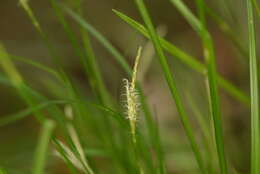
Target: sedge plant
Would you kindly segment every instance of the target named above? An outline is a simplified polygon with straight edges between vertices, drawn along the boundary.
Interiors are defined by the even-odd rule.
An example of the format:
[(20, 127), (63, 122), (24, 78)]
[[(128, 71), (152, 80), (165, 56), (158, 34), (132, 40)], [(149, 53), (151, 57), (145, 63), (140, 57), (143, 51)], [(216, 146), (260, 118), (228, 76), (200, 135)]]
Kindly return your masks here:
[[(79, 62), (84, 73), (84, 82), (90, 86), (90, 94), (84, 89), (76, 79), (71, 72), (67, 72), (62, 64), (62, 58), (52, 42), (48, 33), (44, 31), (43, 25), (30, 5), (28, 0), (18, 0), (21, 6), (46, 46), (54, 68), (28, 58), (14, 55), (0, 42), (0, 83), (13, 89), (27, 108), (0, 118), (0, 127), (16, 124), (26, 118), (30, 121), (36, 119), (35, 126), (42, 127), (35, 148), (30, 169), (31, 174), (42, 174), (48, 172), (56, 161), (60, 160), (71, 174), (119, 173), (126, 174), (161, 174), (172, 173), (170, 164), (172, 155), (169, 151), (181, 150), (167, 144), (168, 140), (161, 129), (157, 120), (161, 118), (161, 113), (156, 113), (156, 107), (151, 106), (149, 102), (149, 96), (143, 84), (145, 76), (137, 81), (137, 75), (140, 70), (139, 62), (142, 57), (142, 51), (141, 46), (138, 50), (133, 69), (132, 69), (127, 60), (127, 56), (116, 47), (111, 40), (95, 28), (84, 16), (84, 0), (66, 1), (50, 0), (48, 1), (58, 23), (62, 26), (61, 31), (65, 33), (70, 46)], [(175, 171), (179, 173), (199, 173), (208, 174), (220, 172), (226, 174), (233, 172), (234, 167), (225, 148), (223, 134), (221, 102), (219, 88), (249, 108), (251, 112), (251, 174), (260, 174), (260, 153), (259, 126), (258, 69), (256, 51), (256, 36), (254, 16), (254, 9), (259, 17), (259, 8), (256, 0), (247, 0), (249, 39), (249, 52), (232, 31), (232, 27), (203, 0), (194, 0), (197, 10), (197, 17), (182, 0), (167, 0), (173, 4), (198, 35), (201, 40), (204, 62), (200, 62), (197, 57), (178, 47), (158, 34), (155, 26), (144, 0), (133, 0), (144, 24), (143, 25), (120, 11), (113, 9), (113, 13), (152, 43), (161, 71), (170, 92), (170, 97), (175, 103), (176, 109), (187, 137), (192, 152), (184, 166), (188, 166), (193, 157), (197, 165), (194, 171), (188, 168), (184, 171)], [(248, 57), (250, 73), (250, 96), (217, 71), (214, 41), (207, 24), (208, 16), (210, 17), (238, 49), (244, 57)], [(204, 114), (196, 103), (198, 100), (190, 95), (184, 100), (181, 94), (186, 91), (179, 87), (178, 81), (171, 68), (171, 57), (175, 58), (192, 70), (199, 73), (206, 82), (208, 102), (209, 118)], [(92, 43), (92, 39), (98, 40), (98, 44), (103, 46), (130, 80), (124, 79), (125, 99), (126, 106), (123, 112), (120, 108), (120, 103), (111, 93), (100, 66), (103, 62)], [(30, 82), (16, 66), (16, 62), (38, 69), (52, 78), (43, 81), (47, 92), (40, 92), (31, 86)], [(3, 166), (5, 170), (0, 169), (0, 174), (9, 174), (8, 168)], [(193, 120), (199, 125), (198, 130), (194, 128)], [(186, 106), (186, 99), (191, 109), (191, 113)], [(172, 137), (173, 141), (179, 140), (177, 137)], [(148, 64), (154, 63), (151, 57)], [(79, 24), (74, 27), (71, 23)], [(149, 72), (149, 67), (144, 71)], [(229, 14), (229, 8), (225, 7)], [(201, 134), (201, 140), (197, 133)], [(209, 124), (210, 120), (214, 124)]]

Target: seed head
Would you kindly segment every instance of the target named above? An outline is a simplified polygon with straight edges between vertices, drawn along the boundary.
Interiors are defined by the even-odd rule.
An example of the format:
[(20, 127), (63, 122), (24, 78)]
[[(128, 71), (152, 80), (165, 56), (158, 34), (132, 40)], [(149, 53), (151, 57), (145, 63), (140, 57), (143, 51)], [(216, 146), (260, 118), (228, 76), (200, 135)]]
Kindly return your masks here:
[(136, 86), (137, 72), (139, 62), (141, 55), (142, 47), (139, 47), (135, 62), (131, 82), (130, 82), (126, 79), (123, 80), (125, 84), (124, 83), (125, 87), (126, 102), (126, 106), (127, 112), (126, 110), (127, 118), (128, 118), (130, 122), (131, 132), (134, 138), (134, 142), (135, 141), (136, 125), (136, 123), (138, 119), (138, 111), (139, 105), (138, 94), (136, 90)]

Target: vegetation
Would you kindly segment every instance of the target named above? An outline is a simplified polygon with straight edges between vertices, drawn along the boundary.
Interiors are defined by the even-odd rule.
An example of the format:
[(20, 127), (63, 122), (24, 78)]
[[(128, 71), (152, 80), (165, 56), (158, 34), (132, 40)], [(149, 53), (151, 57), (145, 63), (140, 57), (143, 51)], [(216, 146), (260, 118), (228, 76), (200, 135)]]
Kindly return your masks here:
[[(171, 173), (168, 166), (175, 165), (178, 169), (178, 163), (174, 164), (169, 159), (176, 154), (170, 151), (180, 152), (180, 148), (167, 144), (167, 139), (179, 140), (175, 137), (176, 132), (166, 136), (158, 120), (160, 116), (149, 102), (149, 98), (142, 80), (138, 79), (145, 53), (143, 46), (138, 48), (134, 65), (128, 63), (126, 56), (114, 44), (92, 25), (88, 21), (84, 16), (81, 0), (65, 2), (56, 0), (49, 0), (49, 4), (55, 17), (67, 38), (75, 56), (80, 62), (90, 92), (86, 94), (86, 89), (76, 82), (73, 75), (66, 67), (63, 60), (49, 35), (41, 24), (28, 0), (20, 0), (19, 3), (33, 26), (41, 38), (52, 61), (52, 67), (31, 59), (11, 54), (5, 47), (5, 43), (0, 43), (0, 81), (1, 85), (10, 87), (24, 105), (24, 109), (9, 115), (0, 117), (0, 127), (4, 130), (7, 126), (16, 125), (24, 119), (35, 120), (36, 126), (41, 128), (39, 136), (29, 168), (30, 173), (35, 174), (54, 173), (53, 166), (60, 160), (68, 173), (77, 174), (119, 173), (162, 174)], [(258, 71), (255, 24), (255, 11), (259, 16), (259, 8), (256, 0), (247, 0), (248, 27), (248, 48), (244, 47), (232, 32), (232, 27), (203, 0), (194, 0), (197, 13), (193, 12), (186, 4), (184, 0), (167, 0), (186, 21), (195, 32), (200, 40), (204, 59), (201, 61), (193, 55), (163, 38), (158, 33), (145, 0), (134, 0), (133, 2), (144, 24), (138, 22), (117, 9), (110, 9), (112, 13), (151, 43), (156, 54), (155, 62), (160, 68), (161, 75), (165, 80), (169, 91), (168, 95), (172, 102), (170, 107), (174, 106), (176, 113), (171, 115), (173, 120), (177, 114), (182, 124), (185, 137), (185, 144), (189, 145), (187, 150), (190, 155), (182, 160), (181, 156), (177, 156), (188, 170), (176, 171), (172, 173), (193, 173), (214, 174), (243, 173), (260, 174), (260, 124), (258, 82)], [(232, 163), (232, 153), (228, 153), (223, 121), (224, 113), (222, 107), (221, 89), (251, 112), (251, 131), (247, 141), (251, 143), (251, 155), (250, 168), (242, 171)], [(216, 48), (213, 36), (208, 26), (209, 19), (214, 22), (245, 59), (250, 72), (250, 96), (218, 72)], [(102, 70), (103, 64), (94, 48), (92, 38), (96, 40), (113, 57), (117, 67), (123, 69), (125, 78), (121, 83), (125, 86), (122, 93), (123, 102), (113, 95)], [(202, 80), (202, 89), (204, 93), (204, 113), (195, 94), (186, 91), (187, 87), (180, 86), (175, 69), (177, 66), (173, 63), (175, 58), (184, 65), (191, 69), (191, 73), (197, 72)], [(38, 90), (23, 74), (17, 67), (16, 63), (27, 65), (41, 71), (51, 77), (52, 80), (45, 82), (45, 91)], [(20, 169), (11, 170), (0, 162), (0, 174), (23, 173)], [(245, 115), (244, 119), (249, 121), (250, 117)], [(159, 95), (156, 100), (161, 100)], [(194, 163), (196, 167), (190, 167)]]

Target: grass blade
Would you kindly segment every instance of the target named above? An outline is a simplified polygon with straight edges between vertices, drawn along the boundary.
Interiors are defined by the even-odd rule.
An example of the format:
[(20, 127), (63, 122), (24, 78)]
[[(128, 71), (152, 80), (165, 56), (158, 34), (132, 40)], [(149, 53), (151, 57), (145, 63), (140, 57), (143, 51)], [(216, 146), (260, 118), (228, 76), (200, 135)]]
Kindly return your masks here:
[(41, 26), (29, 4), (29, 1), (27, 0), (19, 0), (20, 3), (22, 7), (28, 16), (31, 22), (37, 31), (40, 35), (49, 52), (53, 62), (56, 67), (60, 68), (61, 63), (60, 62), (60, 58), (56, 53), (54, 50), (55, 50), (53, 46), (50, 42), (48, 37), (43, 31)]
[(215, 140), (217, 149), (220, 168), (222, 174), (228, 174), (227, 164), (225, 156), (223, 132), (221, 117), (220, 105), (220, 101), (218, 91), (217, 80), (217, 76), (215, 52), (213, 42), (211, 36), (207, 30), (205, 24), (207, 24), (203, 20), (205, 13), (204, 8), (201, 1), (197, 1), (198, 6), (203, 7), (199, 9), (202, 16), (202, 22), (197, 19), (181, 0), (170, 0), (171, 3), (176, 6), (176, 7), (190, 24), (202, 39), (204, 55), (207, 69), (207, 81), (209, 89), (209, 102), (211, 107), (211, 112), (213, 119), (215, 134)]
[(164, 75), (170, 89), (173, 99), (174, 99), (180, 116), (185, 130), (196, 158), (198, 163), (198, 165), (202, 172), (205, 173), (205, 167), (203, 163), (202, 157), (197, 144), (187, 115), (185, 111), (184, 107), (180, 98), (180, 95), (178, 91), (176, 86), (175, 81), (170, 70), (168, 63), (164, 54), (163, 51), (160, 41), (156, 33), (156, 31), (149, 16), (148, 12), (143, 1), (144, 0), (135, 0), (136, 4), (143, 19), (148, 29), (149, 34), (153, 43), (159, 59)]
[(116, 48), (114, 48), (110, 42), (100, 33), (92, 26), (88, 23), (81, 17), (70, 9), (63, 5), (62, 8), (77, 22), (85, 29), (91, 34), (110, 52), (114, 56), (117, 61), (122, 67), (130, 76), (131, 72), (131, 69), (127, 62), (126, 62), (124, 57), (118, 52)]
[(260, 128), (259, 124), (260, 120), (259, 109), (259, 105), (258, 78), (258, 73), (256, 51), (256, 38), (255, 29), (254, 18), (253, 5), (251, 0), (247, 0), (248, 21), (249, 39), (249, 50), (250, 56), (249, 54), (250, 70), (250, 81), (251, 103), (251, 174), (256, 174), (260, 173), (260, 165), (259, 167), (260, 159)]
[(48, 147), (51, 137), (53, 131), (55, 127), (55, 123), (54, 122), (50, 120), (45, 120), (47, 121), (44, 121), (42, 130), (40, 138), (38, 144), (35, 154), (35, 159), (33, 169), (33, 174), (43, 174), (45, 173), (44, 170), (46, 159), (48, 152), (47, 154)]
[(0, 119), (0, 127), (20, 120), (28, 116), (29, 116), (35, 112), (36, 112), (45, 108), (51, 105), (56, 104), (63, 104), (68, 102), (62, 101), (47, 101), (49, 102), (45, 102), (30, 108), (24, 110), (15, 114), (13, 114), (9, 116), (4, 116), (4, 118)]
[(84, 55), (84, 51), (80, 49), (80, 45), (78, 44), (76, 36), (73, 32), (66, 20), (63, 13), (62, 9), (60, 9), (60, 4), (55, 0), (50, 0), (57, 17), (70, 41), (70, 42), (74, 49), (76, 54), (80, 59), (82, 63), (85, 74), (91, 79), (90, 82), (93, 92), (94, 90), (101, 101), (101, 103), (107, 105), (107, 106), (111, 105), (112, 101), (108, 92), (105, 86), (98, 64), (97, 64), (95, 55), (91, 45), (91, 43), (87, 32), (82, 29), (81, 30), (83, 41), (84, 46), (85, 50), (85, 54)]
[(7, 173), (4, 169), (0, 168), (0, 174), (7, 174)]
[(251, 0), (256, 11), (257, 15), (259, 18), (260, 20), (260, 10), (257, 0)]

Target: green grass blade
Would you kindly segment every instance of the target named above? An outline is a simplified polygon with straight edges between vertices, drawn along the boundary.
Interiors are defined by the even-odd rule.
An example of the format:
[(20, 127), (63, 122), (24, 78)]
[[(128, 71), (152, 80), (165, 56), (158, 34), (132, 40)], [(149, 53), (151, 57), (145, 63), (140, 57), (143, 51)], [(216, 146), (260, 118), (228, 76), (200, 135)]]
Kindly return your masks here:
[(0, 168), (0, 174), (7, 174), (7, 173), (4, 169)]
[(0, 73), (0, 83), (5, 85), (8, 86), (13, 87), (13, 85), (10, 81), (9, 78), (4, 75), (5, 74)]
[(259, 105), (258, 78), (258, 67), (256, 53), (256, 40), (255, 27), (254, 18), (253, 5), (251, 0), (247, 0), (248, 21), (249, 39), (249, 50), (250, 56), (249, 54), (250, 70), (250, 80), (251, 102), (251, 174), (256, 174), (260, 173), (260, 165), (259, 167), (260, 161), (260, 124)]
[[(31, 88), (26, 84), (22, 78), (21, 74), (18, 71), (11, 60), (8, 53), (6, 51), (2, 44), (0, 42), (0, 53), (1, 55), (0, 60), (0, 64), (9, 78), (11, 82), (11, 84), (16, 90), (22, 100), (24, 100), (27, 105), (31, 108), (35, 107), (38, 103), (39, 102), (46, 102), (49, 100)], [(47, 108), (49, 113), (57, 122), (62, 129), (63, 129), (65, 137), (68, 142), (71, 142), (66, 129), (64, 125), (64, 121), (63, 112), (58, 107), (54, 105), (49, 105), (51, 106)], [(39, 122), (43, 122), (45, 119), (45, 114), (39, 111), (36, 111), (35, 114), (34, 114)], [(17, 76), (19, 77), (17, 81)]]
[[(3, 69), (6, 74), (9, 78), (11, 82), (11, 83), (16, 89), (18, 93), (22, 99), (32, 106), (34, 105), (33, 102), (34, 99), (28, 94), (28, 91), (26, 87), (27, 86), (23, 80), (22, 76), (20, 74), (14, 65), (9, 56), (9, 55), (2, 44), (0, 42), (0, 65)], [(44, 118), (43, 114), (42, 114), (38, 112), (35, 115), (38, 120), (42, 121)]]
[[(198, 59), (191, 56), (186, 53), (169, 42), (162, 38), (160, 38), (160, 41), (165, 51), (166, 51), (173, 56), (177, 58), (185, 64), (187, 65), (194, 70), (202, 74), (206, 74), (207, 71), (205, 65), (199, 62)], [(219, 86), (223, 88), (227, 93), (239, 101), (247, 105), (248, 107), (250, 104), (250, 98), (243, 92), (235, 86), (230, 82), (226, 80), (218, 74), (218, 82)], [(143, 35), (149, 39), (150, 39), (150, 37), (146, 28), (145, 27), (129, 17), (120, 12), (116, 10), (113, 10), (118, 16), (132, 27), (138, 31)]]
[(144, 0), (135, 0), (136, 4), (143, 19), (148, 29), (149, 34), (153, 43), (159, 59), (164, 75), (170, 89), (173, 99), (174, 99), (180, 116), (185, 130), (196, 158), (198, 163), (198, 165), (202, 172), (205, 173), (205, 167), (203, 163), (203, 160), (194, 136), (193, 133), (188, 117), (186, 113), (183, 105), (181, 101), (179, 92), (178, 91), (174, 80), (171, 72), (166, 58), (163, 52), (163, 50), (159, 39), (156, 33), (156, 31), (149, 16), (148, 12), (143, 1)]
[(9, 56), (6, 51), (3, 45), (0, 42), (0, 67), (1, 65), (4, 71), (5, 71), (12, 83), (18, 86), (20, 86), (23, 82), (22, 78), (16, 69), (12, 62), (9, 58)]
[[(176, 7), (180, 12), (202, 39), (204, 54), (207, 70), (207, 81), (209, 88), (209, 97), (210, 101), (209, 101), (211, 108), (211, 112), (213, 119), (214, 126), (215, 132), (215, 140), (217, 148), (218, 155), (220, 168), (222, 174), (227, 174), (228, 172), (226, 158), (225, 156), (223, 132), (221, 117), (220, 104), (217, 82), (217, 76), (215, 52), (213, 42), (209, 33), (205, 25), (205, 20), (204, 23), (203, 23), (197, 19), (181, 0), (170, 0), (171, 3), (176, 6)], [(203, 11), (204, 9), (201, 12), (204, 17), (205, 15), (205, 11)], [(202, 6), (200, 1), (199, 7), (200, 6)]]
[(38, 105), (36, 105), (33, 107), (26, 109), (15, 114), (10, 115), (8, 116), (4, 116), (4, 118), (0, 119), (0, 126), (5, 126), (5, 125), (13, 123), (22, 119), (40, 110), (45, 109), (45, 108), (51, 106), (49, 105), (61, 104), (68, 103), (64, 101), (47, 101), (49, 102), (45, 102)]
[(139, 91), (140, 95), (140, 100), (141, 104), (145, 117), (148, 129), (149, 136), (152, 144), (156, 152), (159, 169), (160, 172), (158, 172), (162, 174), (166, 173), (165, 158), (161, 143), (158, 123), (157, 125), (154, 119), (153, 121), (153, 116), (147, 103), (146, 100), (146, 99), (142, 91), (141, 90)]
[(44, 170), (45, 165), (47, 156), (48, 146), (51, 139), (52, 133), (55, 127), (55, 123), (54, 122), (50, 120), (46, 120), (45, 122), (44, 120), (43, 127), (41, 133), (41, 134), (37, 147), (35, 154), (35, 158), (34, 163), (32, 174), (43, 174), (45, 173)]
[(114, 48), (110, 42), (100, 33), (92, 26), (88, 23), (81, 17), (70, 9), (65, 6), (62, 6), (65, 11), (77, 22), (92, 35), (113, 55), (117, 61), (128, 74), (131, 74), (131, 69), (130, 67), (125, 60), (125, 58), (118, 52), (116, 48)]
[(52, 75), (58, 79), (61, 80), (57, 71), (54, 70), (54, 69), (40, 63), (35, 61), (28, 58), (23, 57), (19, 56), (11, 55), (9, 53), (9, 57), (10, 57), (16, 61), (18, 61), (28, 65), (30, 65), (41, 70), (46, 72)]
[(65, 150), (64, 150), (59, 142), (59, 140), (55, 138), (53, 138), (53, 142), (55, 146), (57, 151), (61, 156), (64, 160), (66, 164), (66, 165), (69, 169), (72, 174), (79, 174), (78, 170), (76, 168), (71, 161), (67, 156)]
[(198, 123), (200, 130), (201, 128), (202, 134), (202, 138), (205, 149), (205, 161), (207, 161), (208, 174), (209, 173), (214, 173), (214, 170), (215, 164), (217, 160), (215, 151), (214, 138), (212, 137), (213, 133), (213, 132), (210, 126), (209, 121), (211, 119), (204, 118), (204, 116), (199, 109), (199, 108), (196, 104), (195, 97), (194, 99), (190, 93), (188, 93), (187, 96), (187, 101), (195, 118)]
[(225, 20), (212, 9), (206, 6), (206, 4), (205, 3), (206, 12), (217, 25), (219, 29), (223, 32), (225, 36), (231, 40), (234, 45), (238, 50), (243, 57), (247, 59), (243, 59), (243, 60), (247, 60), (248, 56), (248, 51), (240, 40), (237, 36), (237, 33), (234, 33), (233, 29), (231, 28)]
[(85, 50), (85, 54), (84, 55), (84, 51), (80, 49), (80, 45), (78, 44), (76, 36), (73, 32), (66, 20), (63, 14), (63, 12), (60, 8), (60, 6), (56, 0), (51, 0), (52, 6), (60, 23), (61, 23), (64, 29), (64, 30), (70, 41), (70, 42), (74, 49), (76, 54), (80, 59), (82, 63), (85, 73), (88, 77), (90, 80), (91, 78), (90, 83), (92, 87), (92, 90), (96, 92), (98, 96), (102, 103), (108, 106), (111, 105), (112, 101), (103, 81), (98, 64), (97, 64), (95, 55), (93, 50), (91, 46), (90, 40), (87, 32), (81, 29), (82, 37)]
[(20, 3), (22, 7), (28, 16), (31, 22), (40, 35), (42, 39), (48, 50), (54, 64), (56, 66), (59, 68), (61, 67), (60, 58), (56, 53), (54, 50), (56, 50), (55, 49), (49, 40), (48, 36), (44, 33), (41, 26), (29, 4), (29, 1), (27, 0), (19, 0)]
[(260, 8), (258, 4), (257, 0), (251, 0), (256, 11), (257, 15), (259, 18), (260, 20)]

